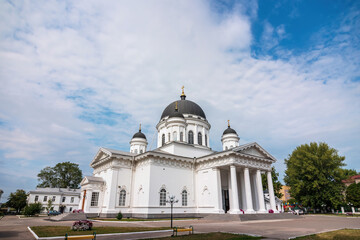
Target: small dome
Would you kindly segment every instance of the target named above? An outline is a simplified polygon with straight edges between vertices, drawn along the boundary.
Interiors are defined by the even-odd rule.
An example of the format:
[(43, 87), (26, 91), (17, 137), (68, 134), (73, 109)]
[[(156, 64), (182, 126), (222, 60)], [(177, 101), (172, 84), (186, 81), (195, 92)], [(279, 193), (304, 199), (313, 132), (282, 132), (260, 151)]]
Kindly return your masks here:
[(223, 133), (223, 135), (228, 134), (232, 134), (230, 133), (235, 134), (237, 135), (237, 132), (229, 126), (228, 127)]
[(140, 129), (139, 132), (135, 133), (133, 136), (133, 138), (142, 138), (146, 139), (146, 137), (141, 131)]

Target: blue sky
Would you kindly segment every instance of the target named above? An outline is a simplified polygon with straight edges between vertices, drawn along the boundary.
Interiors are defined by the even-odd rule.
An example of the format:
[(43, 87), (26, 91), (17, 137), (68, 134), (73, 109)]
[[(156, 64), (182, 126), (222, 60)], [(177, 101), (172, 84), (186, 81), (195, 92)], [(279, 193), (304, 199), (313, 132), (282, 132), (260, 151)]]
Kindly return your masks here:
[(19, 188), (30, 190), (37, 186), (37, 174), (42, 168), (66, 161), (78, 163), (86, 176), (92, 173), (89, 164), (100, 146), (128, 151), (131, 136), (137, 131), (140, 121), (152, 149), (155, 145), (156, 125), (164, 108), (179, 97), (183, 84), (188, 99), (195, 101), (203, 108), (211, 125), (210, 142), (214, 150), (221, 150), (221, 135), (229, 120), (239, 134), (241, 143), (257, 142), (277, 158), (276, 168), (282, 177), (285, 169), (284, 160), (296, 146), (314, 141), (326, 142), (345, 156), (347, 167), (360, 171), (360, 54), (359, 50), (360, 4), (356, 1), (268, 1), (158, 1), (150, 3), (146, 1), (1, 1), (0, 9), (0, 32), (0, 187), (5, 193), (0, 201), (4, 202), (9, 194)]

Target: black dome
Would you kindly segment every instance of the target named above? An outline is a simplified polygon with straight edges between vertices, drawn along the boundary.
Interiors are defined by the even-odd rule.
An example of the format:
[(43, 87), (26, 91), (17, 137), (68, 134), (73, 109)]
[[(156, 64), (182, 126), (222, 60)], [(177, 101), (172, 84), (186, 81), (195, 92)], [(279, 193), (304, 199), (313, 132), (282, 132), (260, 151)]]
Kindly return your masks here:
[(168, 116), (173, 115), (176, 103), (177, 102), (178, 104), (178, 113), (183, 114), (191, 114), (200, 116), (206, 119), (205, 113), (199, 105), (193, 102), (188, 100), (182, 99), (182, 100), (173, 102), (166, 107), (161, 116), (161, 119)]
[(223, 133), (223, 135), (233, 133), (233, 134), (237, 134), (235, 130), (231, 128), (230, 127), (229, 125), (228, 127)]
[(180, 118), (184, 118), (183, 114), (176, 110), (174, 111), (172, 111), (174, 112), (170, 114), (169, 117), (170, 118), (176, 117)]
[(135, 133), (133, 136), (133, 138), (142, 138), (146, 139), (146, 137), (141, 131), (140, 129), (139, 132)]

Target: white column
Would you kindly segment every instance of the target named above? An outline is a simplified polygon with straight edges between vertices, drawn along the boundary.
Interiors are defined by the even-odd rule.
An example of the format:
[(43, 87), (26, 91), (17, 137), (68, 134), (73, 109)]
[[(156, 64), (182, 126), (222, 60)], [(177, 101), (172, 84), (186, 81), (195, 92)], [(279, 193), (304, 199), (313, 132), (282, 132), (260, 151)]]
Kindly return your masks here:
[(267, 173), (268, 189), (269, 193), (270, 203), (270, 209), (271, 209), (275, 212), (277, 212), (275, 202), (275, 198), (273, 186), (271, 171), (270, 171), (268, 172)]
[(353, 207), (351, 207), (353, 215), (354, 213), (355, 215), (355, 208)]
[(251, 188), (252, 192), (253, 204), (253, 209), (256, 211), (260, 210), (259, 209), (258, 197), (256, 183), (256, 172), (250, 172)]
[(215, 175), (216, 179), (215, 178), (216, 184), (216, 188), (217, 196), (215, 208), (215, 212), (218, 213), (224, 213), (224, 210), (222, 208), (222, 200), (221, 177), (221, 173), (220, 169), (216, 168), (213, 170), (215, 171)]
[(110, 171), (110, 175), (111, 179), (110, 186), (109, 186), (111, 190), (110, 190), (108, 194), (109, 194), (107, 206), (108, 206), (107, 209), (112, 212), (115, 212), (115, 208), (116, 204), (118, 186), (117, 180), (117, 176), (118, 172), (117, 169), (111, 169)]
[(244, 175), (243, 171), (240, 171), (240, 182), (241, 198), (241, 209), (245, 211), (247, 209), (246, 200), (245, 184), (244, 181)]
[(249, 170), (250, 169), (246, 168), (244, 170), (244, 178), (245, 186), (246, 202), (247, 206), (246, 211), (246, 213), (254, 213), (252, 201), (251, 188), (250, 181)]
[(259, 201), (259, 208), (258, 212), (261, 213), (266, 213), (264, 198), (262, 182), (261, 174), (260, 170), (257, 170), (256, 173), (256, 182), (257, 194)]
[(238, 191), (236, 171), (236, 167), (232, 165), (231, 167), (230, 165), (230, 170), (231, 186), (232, 196), (231, 201), (233, 204), (232, 203), (232, 207), (229, 211), (230, 214), (240, 214), (239, 203), (238, 195)]
[(194, 144), (198, 144), (198, 127), (195, 123), (195, 127), (194, 130), (195, 128), (194, 133)]

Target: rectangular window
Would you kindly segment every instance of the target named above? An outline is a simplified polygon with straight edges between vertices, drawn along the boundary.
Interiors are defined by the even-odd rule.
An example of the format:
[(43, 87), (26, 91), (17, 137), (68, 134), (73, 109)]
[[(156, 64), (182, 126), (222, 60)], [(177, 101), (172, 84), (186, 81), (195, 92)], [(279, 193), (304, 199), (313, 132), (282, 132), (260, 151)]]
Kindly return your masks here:
[(47, 200), (47, 196), (44, 196), (43, 201), (44, 202), (48, 201)]
[(75, 202), (74, 201), (74, 197), (71, 197), (71, 203)]
[(160, 192), (160, 206), (166, 206), (166, 190), (164, 189), (163, 188)]
[(55, 202), (56, 198), (56, 196), (53, 196), (52, 198), (52, 202)]
[(62, 202), (65, 202), (66, 201), (66, 197), (63, 197), (62, 200)]
[(98, 206), (99, 192), (94, 192), (92, 193), (91, 202), (91, 206)]
[(35, 202), (37, 202), (39, 198), (39, 196), (35, 196)]

